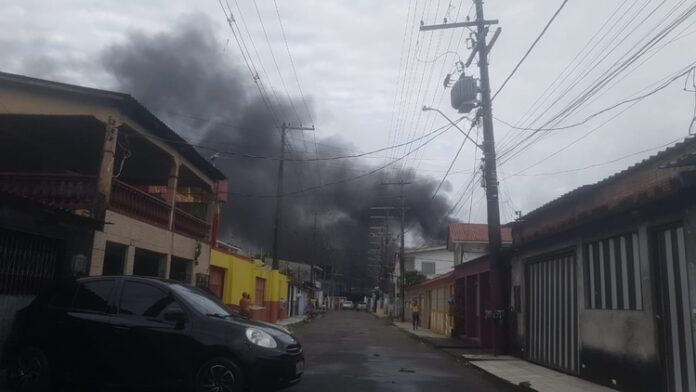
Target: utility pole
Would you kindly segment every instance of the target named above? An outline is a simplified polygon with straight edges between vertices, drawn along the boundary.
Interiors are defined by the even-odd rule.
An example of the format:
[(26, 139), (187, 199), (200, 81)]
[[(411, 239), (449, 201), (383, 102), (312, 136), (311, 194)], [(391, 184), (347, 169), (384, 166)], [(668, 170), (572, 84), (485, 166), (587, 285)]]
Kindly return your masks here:
[(313, 229), (312, 248), (312, 255), (310, 263), (310, 280), (313, 286), (315, 286), (314, 271), (316, 260), (316, 240), (317, 218), (317, 213), (315, 210), (314, 215)]
[[(485, 42), (489, 31), (488, 26), (499, 23), (497, 20), (485, 20), (483, 9), (483, 0), (473, 0), (476, 8), (476, 20), (472, 21), (426, 26), (420, 26), (421, 31), (437, 30), (451, 28), (476, 27), (476, 44), (467, 63), (467, 67), (478, 51), (478, 64), (480, 80), (480, 92), (481, 96), (480, 111), (483, 127), (483, 143), (482, 147), (484, 158), (484, 175), (487, 201), (488, 253), (491, 281), (490, 287), (491, 291), (490, 296), (493, 313), (501, 315), (503, 304), (502, 297), (500, 248), (501, 250), (501, 233), (499, 209), (497, 170), (492, 115), (492, 105), (488, 64), (488, 53), (500, 33), (500, 28), (497, 29), (490, 45)], [(493, 353), (496, 354), (496, 336), (498, 331), (494, 320), (492, 333)]]
[(282, 211), (283, 183), (285, 154), (286, 132), (289, 130), (314, 131), (315, 127), (304, 127), (300, 126), (294, 127), (283, 122), (280, 128), (281, 132), (280, 157), (278, 169), (277, 182), (276, 204), (275, 208), (274, 229), (273, 243), (272, 266), (272, 270), (279, 270), (279, 265), (278, 248), (279, 236), (280, 218)]
[(400, 186), (400, 232), (401, 230), (400, 239), (399, 266), (400, 275), (399, 278), (399, 295), (400, 301), (399, 318), (401, 322), (404, 322), (405, 316), (405, 209), (406, 211), (404, 187), (411, 183), (409, 182), (402, 181), (381, 184), (385, 186), (396, 185)]

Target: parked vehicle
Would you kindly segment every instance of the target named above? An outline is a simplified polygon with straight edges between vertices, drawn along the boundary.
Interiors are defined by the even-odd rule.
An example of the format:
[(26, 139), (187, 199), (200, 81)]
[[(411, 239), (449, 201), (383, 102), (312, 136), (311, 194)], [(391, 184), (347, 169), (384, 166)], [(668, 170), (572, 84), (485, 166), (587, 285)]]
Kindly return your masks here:
[(345, 300), (347, 301), (343, 301), (342, 305), (342, 309), (345, 310), (352, 310), (354, 306), (353, 307), (353, 302), (349, 300)]
[(90, 277), (63, 283), (39, 296), (26, 308), (18, 312), (2, 357), (7, 366), (10, 385), (25, 391), (40, 391), (53, 390), (52, 385), (58, 383), (113, 386), (119, 388), (133, 386), (170, 390), (182, 387), (197, 391), (238, 390), (248, 385), (268, 387), (283, 387), (299, 382), (304, 371), (304, 358), (301, 344), (284, 328), (270, 324), (251, 321), (232, 312), (216, 298), (197, 288), (181, 283), (156, 279), (129, 276), (125, 277)]
[(363, 302), (359, 302), (357, 305), (357, 310), (360, 311), (367, 311), (367, 303)]

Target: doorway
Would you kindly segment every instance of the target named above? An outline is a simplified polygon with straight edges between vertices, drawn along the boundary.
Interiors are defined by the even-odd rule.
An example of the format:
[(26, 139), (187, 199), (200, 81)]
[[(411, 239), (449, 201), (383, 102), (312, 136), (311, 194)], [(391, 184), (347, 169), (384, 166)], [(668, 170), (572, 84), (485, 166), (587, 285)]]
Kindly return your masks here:
[(128, 246), (126, 245), (110, 242), (106, 242), (103, 266), (102, 275), (123, 275), (125, 272), (125, 268)]

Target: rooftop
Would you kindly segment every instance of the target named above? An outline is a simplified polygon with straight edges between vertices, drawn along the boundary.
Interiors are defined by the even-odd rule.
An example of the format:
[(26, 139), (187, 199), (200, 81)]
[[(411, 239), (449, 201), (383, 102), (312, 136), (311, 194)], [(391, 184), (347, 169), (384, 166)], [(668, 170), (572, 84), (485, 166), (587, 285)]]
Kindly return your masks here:
[(553, 233), (557, 233), (561, 230), (575, 226), (589, 219), (594, 219), (629, 210), (674, 194), (680, 189), (692, 186), (695, 161), (696, 137), (689, 137), (629, 167), (595, 183), (581, 186), (554, 199), (523, 216), (515, 225), (521, 236), (523, 231), (526, 240)]
[(177, 151), (207, 175), (216, 180), (225, 180), (225, 175), (216, 168), (202, 156), (184, 139), (164, 123), (144, 106), (129, 94), (74, 85), (8, 73), (0, 72), (0, 83), (9, 83), (46, 89), (62, 93), (79, 95), (101, 101), (105, 101), (117, 108), (145, 126), (159, 138)]
[[(449, 230), (448, 237), (450, 242), (488, 242), (488, 224), (458, 223), (451, 223), (449, 226)], [(510, 227), (501, 227), (501, 234), (502, 242), (512, 242), (512, 235)]]

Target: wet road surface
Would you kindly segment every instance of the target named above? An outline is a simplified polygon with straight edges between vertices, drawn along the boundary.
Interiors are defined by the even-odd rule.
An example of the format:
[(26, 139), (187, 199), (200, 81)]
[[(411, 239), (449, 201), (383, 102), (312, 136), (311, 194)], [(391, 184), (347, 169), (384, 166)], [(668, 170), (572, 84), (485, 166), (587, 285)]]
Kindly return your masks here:
[(357, 392), (383, 391), (406, 392), (425, 391), (429, 392), (450, 391), (515, 391), (514, 387), (473, 368), (464, 366), (453, 357), (417, 340), (369, 313), (352, 311), (334, 311), (322, 318), (297, 328), (295, 334), (303, 345), (306, 358), (305, 373), (302, 382), (286, 391), (291, 392), (340, 392), (344, 391)]

